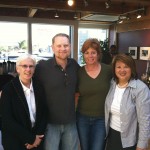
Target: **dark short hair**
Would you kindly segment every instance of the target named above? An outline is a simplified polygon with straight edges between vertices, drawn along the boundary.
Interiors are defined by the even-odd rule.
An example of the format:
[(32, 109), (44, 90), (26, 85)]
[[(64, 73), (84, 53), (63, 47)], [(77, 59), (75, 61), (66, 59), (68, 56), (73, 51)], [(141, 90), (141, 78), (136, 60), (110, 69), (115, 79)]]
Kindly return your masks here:
[[(85, 50), (89, 50), (87, 49), (92, 48), (98, 52), (96, 53), (100, 56), (98, 57), (102, 56), (100, 55), (102, 52), (100, 45), (100, 42), (95, 38), (90, 38), (88, 39), (84, 42), (81, 50), (83, 54), (87, 51)], [(100, 59), (100, 58), (99, 57), (99, 59)]]
[(111, 45), (110, 48), (110, 52), (113, 56), (119, 53), (118, 52), (116, 45)]
[(69, 35), (68, 35), (64, 33), (59, 33), (55, 35), (52, 39), (52, 44), (54, 44), (56, 36), (57, 37), (66, 37), (68, 40), (70, 44), (70, 39)]
[(118, 84), (118, 79), (115, 73), (115, 69), (116, 65), (117, 62), (120, 61), (127, 65), (131, 70), (131, 78), (129, 79), (137, 79), (137, 75), (136, 66), (134, 59), (129, 55), (127, 55), (123, 53), (116, 55), (113, 59), (112, 64), (113, 74), (114, 78)]
[(117, 48), (116, 45), (112, 45), (111, 44), (110, 49), (113, 48), (117, 49), (115, 48)]

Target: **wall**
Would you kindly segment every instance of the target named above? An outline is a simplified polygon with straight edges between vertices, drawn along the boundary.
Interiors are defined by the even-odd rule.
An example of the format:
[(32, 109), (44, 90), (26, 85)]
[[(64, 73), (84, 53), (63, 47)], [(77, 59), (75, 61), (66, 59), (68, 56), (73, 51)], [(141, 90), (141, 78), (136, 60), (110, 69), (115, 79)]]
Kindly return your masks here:
[[(137, 19), (135, 18), (125, 22), (122, 24), (115, 24), (110, 27), (111, 34), (113, 34), (110, 37), (110, 41), (116, 41), (116, 44), (120, 53), (121, 52), (127, 53), (128, 51), (128, 47), (132, 46), (134, 47), (138, 46), (139, 47), (150, 47), (150, 14), (150, 10), (147, 10), (147, 15), (141, 18), (142, 19)], [(145, 60), (141, 60), (137, 59), (136, 62), (136, 63), (137, 68), (139, 79), (144, 72), (145, 74), (147, 62)], [(116, 39), (111, 38), (113, 37), (116, 37)]]
[(117, 44), (116, 41), (116, 26), (114, 25), (110, 25), (109, 30), (109, 46), (112, 45), (116, 45)]

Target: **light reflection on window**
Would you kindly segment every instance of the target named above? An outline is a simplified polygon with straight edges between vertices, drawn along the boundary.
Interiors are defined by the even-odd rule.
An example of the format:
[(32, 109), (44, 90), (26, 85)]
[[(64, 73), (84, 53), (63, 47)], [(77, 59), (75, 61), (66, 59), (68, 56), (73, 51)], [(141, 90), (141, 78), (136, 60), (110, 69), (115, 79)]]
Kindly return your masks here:
[(27, 23), (23, 23), (7, 22), (0, 22), (0, 55), (0, 62), (11, 60), (11, 61), (15, 61), (18, 56), (24, 53), (26, 53), (28, 52), (27, 35)]

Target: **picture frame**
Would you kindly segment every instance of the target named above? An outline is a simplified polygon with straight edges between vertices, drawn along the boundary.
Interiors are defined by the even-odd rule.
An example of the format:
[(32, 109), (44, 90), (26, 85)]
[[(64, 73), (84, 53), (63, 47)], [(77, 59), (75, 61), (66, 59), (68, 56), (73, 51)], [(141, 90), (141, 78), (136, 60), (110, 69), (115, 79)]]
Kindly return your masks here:
[(140, 47), (140, 55), (139, 59), (142, 60), (150, 60), (150, 47)]
[(129, 47), (128, 52), (132, 57), (134, 59), (138, 59), (138, 47)]

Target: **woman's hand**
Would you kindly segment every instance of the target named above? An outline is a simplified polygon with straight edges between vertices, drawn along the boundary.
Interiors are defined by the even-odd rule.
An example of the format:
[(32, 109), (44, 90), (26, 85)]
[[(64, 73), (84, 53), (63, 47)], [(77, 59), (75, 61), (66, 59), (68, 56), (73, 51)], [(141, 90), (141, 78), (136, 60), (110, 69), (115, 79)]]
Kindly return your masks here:
[(2, 91), (0, 91), (0, 96), (1, 98)]
[(77, 107), (78, 101), (80, 94), (81, 93), (76, 92), (75, 95), (75, 109)]
[(142, 149), (137, 147), (136, 150), (146, 150), (146, 148)]
[(36, 135), (36, 138), (33, 144), (30, 144), (26, 143), (25, 145), (27, 149), (31, 149), (35, 147), (38, 147), (40, 144), (44, 136), (45, 135)]

